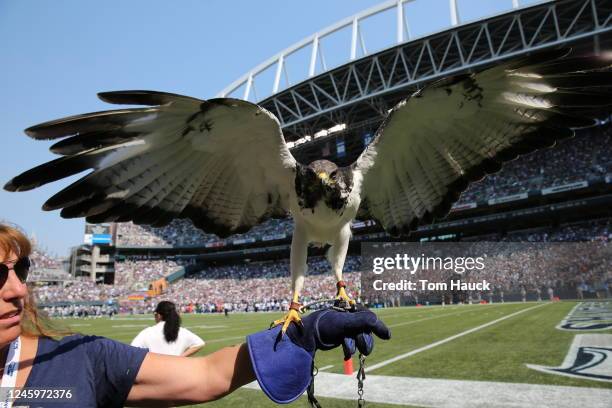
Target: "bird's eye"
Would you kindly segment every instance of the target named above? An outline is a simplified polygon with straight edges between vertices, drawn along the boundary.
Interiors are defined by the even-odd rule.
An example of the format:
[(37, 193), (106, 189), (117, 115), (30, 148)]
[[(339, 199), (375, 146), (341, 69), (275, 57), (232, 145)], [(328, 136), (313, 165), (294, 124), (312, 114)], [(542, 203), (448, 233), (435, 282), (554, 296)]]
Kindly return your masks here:
[(337, 176), (337, 171), (333, 171), (330, 175), (330, 178), (335, 179)]

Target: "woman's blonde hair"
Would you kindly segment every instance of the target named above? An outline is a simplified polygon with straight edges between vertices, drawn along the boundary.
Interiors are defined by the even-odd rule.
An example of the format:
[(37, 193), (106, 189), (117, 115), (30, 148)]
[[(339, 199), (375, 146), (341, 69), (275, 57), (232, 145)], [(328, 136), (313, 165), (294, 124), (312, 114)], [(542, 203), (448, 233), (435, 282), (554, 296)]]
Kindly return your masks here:
[[(59, 337), (71, 334), (73, 333), (69, 330), (61, 327), (57, 324), (51, 321), (47, 315), (38, 309), (32, 292), (28, 285), (28, 295), (24, 300), (24, 314), (21, 323), (22, 334), (26, 336), (32, 336)], [(27, 257), (32, 253), (32, 245), (26, 235), (16, 228), (5, 224), (0, 224), (0, 249), (4, 255), (5, 259), (0, 259), (0, 262), (4, 262), (10, 253), (14, 253), (18, 258)]]

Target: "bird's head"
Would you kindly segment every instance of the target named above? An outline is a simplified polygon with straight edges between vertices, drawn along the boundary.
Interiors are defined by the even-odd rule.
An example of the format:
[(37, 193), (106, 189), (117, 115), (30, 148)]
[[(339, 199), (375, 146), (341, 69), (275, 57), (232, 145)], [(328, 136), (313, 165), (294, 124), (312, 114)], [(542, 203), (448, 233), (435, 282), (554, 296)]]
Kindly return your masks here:
[(326, 160), (318, 160), (309, 164), (308, 167), (316, 177), (323, 187), (332, 188), (337, 185), (337, 180), (338, 168), (336, 164), (330, 161)]
[(346, 205), (346, 201), (352, 189), (352, 174), (350, 169), (341, 169), (335, 164), (326, 160), (318, 160), (311, 163), (307, 166), (299, 166), (295, 181), (296, 192), (300, 200), (300, 207), (313, 209), (321, 199), (326, 205), (335, 210), (340, 211)]

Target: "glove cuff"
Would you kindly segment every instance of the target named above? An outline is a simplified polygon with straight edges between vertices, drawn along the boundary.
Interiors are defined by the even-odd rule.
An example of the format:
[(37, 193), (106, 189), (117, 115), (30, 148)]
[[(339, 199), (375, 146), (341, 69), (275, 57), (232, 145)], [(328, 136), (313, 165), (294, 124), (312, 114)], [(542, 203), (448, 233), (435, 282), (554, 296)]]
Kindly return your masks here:
[(311, 373), (314, 356), (301, 347), (293, 343), (286, 334), (280, 338), (281, 325), (271, 329), (258, 332), (247, 337), (247, 343), (252, 365), (259, 384), (266, 395), (273, 401), (280, 404), (290, 403), (295, 400), (305, 392), (311, 380)]

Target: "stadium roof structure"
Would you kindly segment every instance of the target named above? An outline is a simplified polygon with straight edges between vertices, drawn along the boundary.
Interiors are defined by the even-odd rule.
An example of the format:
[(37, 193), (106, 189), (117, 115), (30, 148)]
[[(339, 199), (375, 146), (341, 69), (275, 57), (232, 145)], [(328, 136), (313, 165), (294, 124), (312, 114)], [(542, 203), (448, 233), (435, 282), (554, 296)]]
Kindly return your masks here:
[[(508, 0), (508, 9), (499, 14), (476, 21), (462, 21), (459, 15), (457, 0), (448, 0), (447, 7), (448, 24), (435, 33), (419, 36), (412, 35), (406, 10), (407, 5), (425, 0), (389, 0), (330, 26), (285, 49), (253, 69), (220, 92), (219, 96), (234, 97), (256, 102), (275, 114), (280, 121), (287, 141), (294, 141), (343, 123), (346, 130), (370, 124), (378, 124), (398, 101), (428, 82), (481, 67), (544, 48), (589, 43), (591, 51), (609, 42), (612, 29), (612, 2), (604, 0), (569, 0), (543, 1), (531, 6), (522, 6), (519, 0)], [(375, 52), (368, 52), (363, 27), (374, 21), (379, 23), (385, 18), (395, 26), (395, 35), (385, 39), (386, 43)], [(346, 43), (346, 60), (329, 67), (323, 47), (326, 41), (332, 42), (335, 36)], [(272, 91), (266, 96), (258, 97), (256, 89)], [(304, 53), (311, 55), (305, 60)]]

